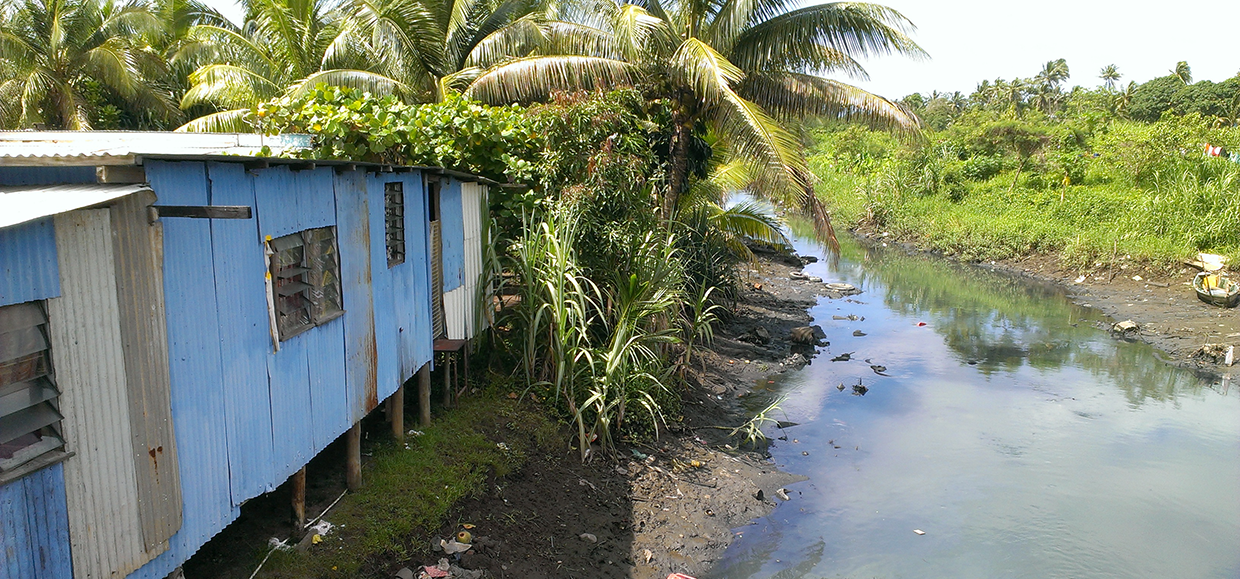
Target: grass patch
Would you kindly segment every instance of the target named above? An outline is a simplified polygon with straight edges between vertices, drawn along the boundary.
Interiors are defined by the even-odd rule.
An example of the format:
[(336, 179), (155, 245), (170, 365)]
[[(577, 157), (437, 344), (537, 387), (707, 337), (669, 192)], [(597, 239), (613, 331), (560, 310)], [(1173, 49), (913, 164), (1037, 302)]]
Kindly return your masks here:
[(437, 418), (419, 437), (411, 437), (406, 448), (390, 440), (375, 442), (363, 451), (373, 455), (363, 472), (363, 489), (347, 494), (325, 518), (338, 528), (308, 552), (275, 552), (259, 576), (282, 578), (385, 576), (387, 563), (406, 560), (429, 549), (426, 539), (447, 520), (454, 503), (484, 493), (489, 477), (501, 477), (522, 468), (527, 456), (562, 441), (559, 426), (549, 419), (543, 409), (510, 401), (497, 391), (479, 396), (462, 399), (458, 407)]

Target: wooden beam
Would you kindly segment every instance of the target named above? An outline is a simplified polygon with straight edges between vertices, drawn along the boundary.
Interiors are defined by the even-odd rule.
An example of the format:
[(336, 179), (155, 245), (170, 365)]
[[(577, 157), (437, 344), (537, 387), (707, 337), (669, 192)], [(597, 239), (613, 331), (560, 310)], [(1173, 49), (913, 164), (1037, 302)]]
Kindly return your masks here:
[(147, 182), (144, 167), (138, 166), (105, 166), (96, 166), (96, 182), (102, 184), (139, 184)]
[(304, 531), (306, 521), (305, 508), (306, 478), (306, 467), (304, 466), (291, 477), (292, 486), (292, 507), (296, 523), (295, 532), (295, 536), (300, 536)]
[(391, 425), (393, 437), (399, 443), (403, 443), (405, 439), (404, 424), (404, 385), (402, 384), (389, 399), (390, 401), (390, 409), (389, 418)]
[(422, 427), (428, 427), (431, 423), (430, 400), (431, 396), (430, 389), (430, 363), (426, 363), (418, 372), (418, 395), (419, 417), (419, 425)]
[(362, 487), (361, 465), (361, 425), (359, 421), (351, 427), (347, 432), (346, 441), (347, 453), (346, 470), (347, 488), (356, 491)]
[(449, 408), (452, 404), (453, 387), (451, 383), (452, 368), (457, 359), (451, 354), (446, 353), (443, 355), (444, 363), (442, 368), (443, 374), (443, 404), (444, 408)]
[(252, 219), (252, 208), (248, 206), (180, 206), (162, 205), (160, 206), (151, 206), (156, 213), (158, 217), (185, 218), (230, 219)]

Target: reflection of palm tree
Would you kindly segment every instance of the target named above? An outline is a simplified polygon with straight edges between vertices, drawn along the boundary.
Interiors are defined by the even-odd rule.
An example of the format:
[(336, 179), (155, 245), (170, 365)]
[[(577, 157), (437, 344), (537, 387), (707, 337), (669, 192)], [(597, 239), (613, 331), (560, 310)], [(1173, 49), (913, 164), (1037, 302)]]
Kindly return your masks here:
[(1187, 85), (1192, 83), (1192, 75), (1191, 68), (1186, 61), (1179, 61), (1174, 68), (1170, 72), (1183, 83)]
[(1101, 68), (1099, 77), (1104, 83), (1105, 88), (1109, 91), (1114, 89), (1116, 84), (1122, 76), (1116, 65), (1111, 64)]

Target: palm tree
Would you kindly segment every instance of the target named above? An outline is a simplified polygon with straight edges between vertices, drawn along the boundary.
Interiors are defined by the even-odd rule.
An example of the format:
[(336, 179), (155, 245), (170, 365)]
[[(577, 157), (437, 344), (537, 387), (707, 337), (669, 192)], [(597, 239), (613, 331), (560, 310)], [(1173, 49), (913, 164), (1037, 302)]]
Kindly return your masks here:
[(92, 86), (102, 86), (116, 95), (135, 111), (162, 118), (175, 117), (178, 112), (166, 87), (160, 84), (166, 73), (162, 57), (144, 47), (140, 40), (147, 34), (159, 34), (160, 20), (143, 5), (135, 3), (117, 3), (110, 0), (22, 0), (0, 23), (0, 71), (7, 73), (0, 80), (0, 125), (7, 127), (30, 127), (38, 125), (61, 129), (90, 129), (93, 110), (85, 91)]
[(825, 238), (830, 224), (812, 189), (801, 146), (791, 123), (807, 117), (827, 117), (911, 130), (920, 126), (919, 120), (902, 106), (853, 86), (819, 76), (836, 71), (865, 78), (857, 56), (894, 53), (921, 56), (925, 54), (905, 33), (913, 27), (903, 15), (883, 6), (858, 3), (825, 3), (793, 9), (784, 0), (723, 0), (712, 2), (646, 0), (641, 6), (617, 0), (596, 0), (585, 14), (569, 14), (567, 20), (597, 31), (598, 51), (588, 56), (534, 56), (515, 59), (479, 76), (466, 89), (466, 95), (490, 103), (537, 100), (559, 90), (643, 82), (653, 96), (664, 99), (671, 107), (670, 170), (668, 190), (661, 204), (665, 218), (673, 215), (678, 196), (689, 186), (688, 163), (690, 143), (703, 128), (718, 136), (738, 159), (748, 164), (758, 176), (751, 190), (808, 210)]
[(1137, 88), (1137, 83), (1130, 81), (1123, 91), (1116, 93), (1113, 107), (1116, 114), (1122, 118), (1128, 118), (1128, 109)]
[(1116, 65), (1111, 64), (1101, 68), (1099, 77), (1104, 83), (1106, 90), (1110, 91), (1114, 90), (1116, 84), (1122, 76)]
[(1183, 83), (1187, 85), (1192, 83), (1192, 75), (1190, 67), (1186, 61), (1179, 61), (1174, 68), (1170, 72)]
[(1036, 85), (1035, 97), (1038, 107), (1048, 115), (1052, 114), (1061, 99), (1062, 93), (1060, 86), (1069, 76), (1069, 68), (1064, 58), (1048, 61), (1043, 68), (1034, 78)]

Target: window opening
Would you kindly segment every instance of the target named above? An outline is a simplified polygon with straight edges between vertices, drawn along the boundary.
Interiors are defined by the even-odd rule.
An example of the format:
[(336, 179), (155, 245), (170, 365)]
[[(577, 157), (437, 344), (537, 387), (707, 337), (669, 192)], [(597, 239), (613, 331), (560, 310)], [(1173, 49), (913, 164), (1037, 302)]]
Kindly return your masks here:
[(58, 406), (59, 393), (54, 377), (51, 358), (46, 313), (42, 302), (28, 302), (0, 307), (0, 475), (25, 463), (64, 446), (60, 428), (62, 418)]
[(388, 268), (404, 263), (406, 250), (405, 235), (405, 221), (404, 217), (405, 207), (403, 193), (403, 184), (399, 182), (385, 183), (384, 199), (385, 215), (385, 236)]
[(272, 303), (279, 340), (285, 341), (315, 326), (323, 324), (343, 314), (340, 283), (339, 265), (334, 226), (306, 230), (269, 241)]

